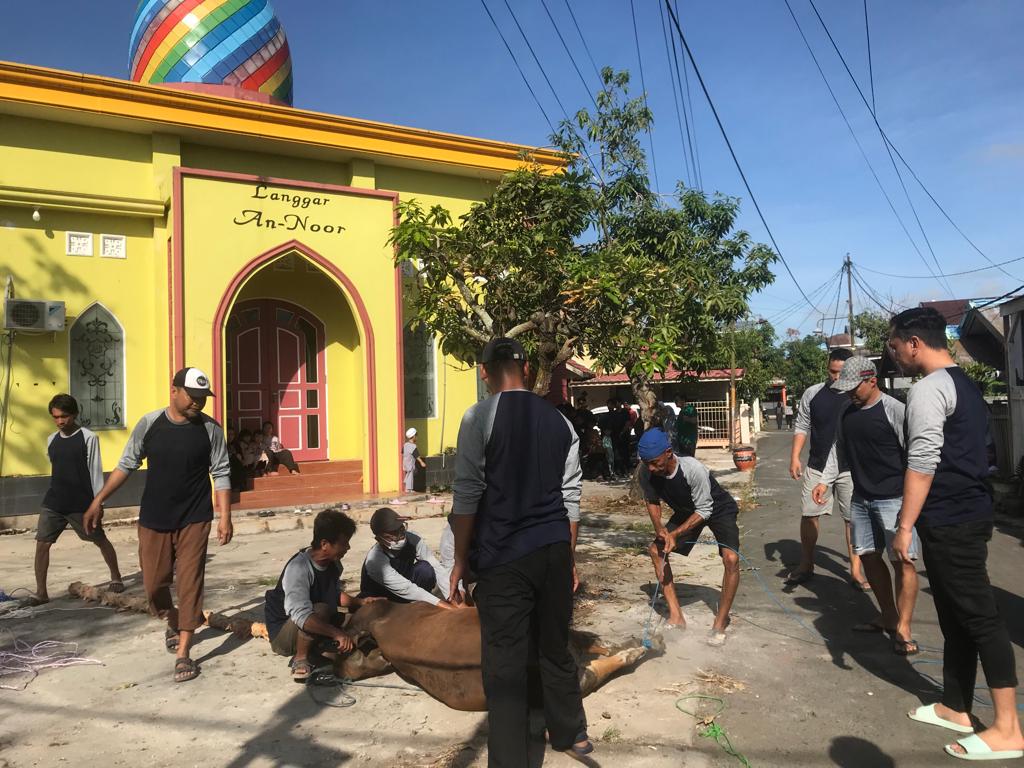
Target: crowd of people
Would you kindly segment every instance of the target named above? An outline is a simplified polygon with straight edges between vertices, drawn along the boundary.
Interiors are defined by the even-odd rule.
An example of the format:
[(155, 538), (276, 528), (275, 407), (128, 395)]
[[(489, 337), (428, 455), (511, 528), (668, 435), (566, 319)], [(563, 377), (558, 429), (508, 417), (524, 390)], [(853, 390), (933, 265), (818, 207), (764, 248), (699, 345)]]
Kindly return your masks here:
[[(592, 751), (575, 663), (567, 648), (577, 576), (575, 557), (585, 465), (603, 455), (600, 477), (629, 471), (631, 430), (637, 434), (638, 479), (655, 534), (648, 551), (668, 608), (667, 626), (686, 625), (674, 588), (670, 554), (688, 555), (705, 527), (712, 533), (724, 566), (721, 594), (708, 644), (723, 645), (740, 576), (737, 503), (695, 456), (695, 414), (684, 401), (661, 412), (658, 425), (637, 429), (628, 409), (615, 400), (600, 417), (584, 408), (560, 411), (525, 388), (530, 368), (524, 348), (514, 339), (499, 338), (483, 348), (481, 374), (491, 395), (466, 411), (459, 431), (452, 510), (441, 543), (440, 559), (392, 508), (377, 509), (369, 523), (375, 542), (363, 561), (357, 595), (342, 589), (342, 563), (357, 524), (340, 510), (323, 510), (314, 521), (312, 541), (289, 560), (264, 604), (272, 650), (288, 658), (293, 679), (305, 683), (321, 655), (344, 654), (354, 648), (343, 615), (375, 600), (428, 603), (442, 610), (463, 610), (471, 596), (479, 613), (483, 684), (488, 706), (489, 766), (526, 766), (529, 739), (527, 667), (539, 666), (545, 719), (551, 746), (581, 757)], [(967, 735), (944, 748), (950, 756), (974, 761), (1024, 757), (1017, 707), (1014, 652), (986, 573), (987, 545), (993, 530), (984, 400), (946, 348), (944, 319), (932, 309), (912, 309), (892, 318), (888, 348), (906, 375), (919, 376), (904, 404), (880, 390), (873, 362), (844, 350), (830, 354), (828, 379), (802, 394), (797, 412), (789, 472), (803, 483), (800, 531), (802, 557), (786, 580), (794, 588), (815, 577), (815, 550), (821, 519), (838, 507), (847, 531), (853, 587), (872, 591), (880, 607), (878, 618), (853, 629), (889, 635), (894, 653), (907, 656), (921, 651), (911, 632), (918, 590), (917, 559), (923, 559), (944, 640), (942, 700), (910, 710), (910, 719)], [(203, 371), (185, 367), (173, 377), (169, 406), (145, 415), (132, 432), (123, 455), (104, 484), (95, 435), (76, 424), (77, 404), (65, 394), (51, 400), (50, 410), (58, 429), (48, 442), (53, 475), (37, 534), (37, 596), (46, 600), (45, 574), (50, 547), (68, 525), (99, 548), (110, 570), (111, 588), (123, 588), (116, 555), (102, 530), (103, 504), (146, 459), (148, 466), (137, 528), (144, 589), (153, 612), (166, 619), (165, 647), (175, 655), (174, 681), (193, 680), (201, 671), (189, 653), (194, 632), (203, 622), (202, 602), (207, 545), (216, 512), (216, 537), (222, 546), (233, 538), (230, 499), (233, 459), (246, 466), (243, 435), (233, 442), (202, 409), (212, 393)], [(996, 717), (985, 730), (972, 715), (977, 660), (981, 659)], [(261, 438), (264, 472), (288, 466), (271, 427)]]
[(260, 433), (254, 433), (248, 429), (243, 429), (239, 432), (229, 424), (226, 431), (230, 471), (231, 489), (236, 492), (246, 490), (251, 480), (265, 475), (278, 476), (282, 466), (291, 474), (300, 474), (300, 469), (291, 452), (283, 446), (272, 421), (264, 421)]

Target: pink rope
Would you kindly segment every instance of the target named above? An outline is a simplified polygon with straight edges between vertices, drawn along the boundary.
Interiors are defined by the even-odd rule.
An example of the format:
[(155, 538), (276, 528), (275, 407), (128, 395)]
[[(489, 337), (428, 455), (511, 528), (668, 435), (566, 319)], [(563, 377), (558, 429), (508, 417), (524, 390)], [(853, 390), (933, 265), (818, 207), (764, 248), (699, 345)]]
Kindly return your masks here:
[[(12, 643), (0, 649), (0, 689), (18, 691), (24, 691), (42, 670), (85, 665), (103, 665), (100, 660), (79, 656), (77, 643), (48, 640), (31, 644), (12, 635)], [(14, 678), (11, 683), (2, 682), (8, 678)]]

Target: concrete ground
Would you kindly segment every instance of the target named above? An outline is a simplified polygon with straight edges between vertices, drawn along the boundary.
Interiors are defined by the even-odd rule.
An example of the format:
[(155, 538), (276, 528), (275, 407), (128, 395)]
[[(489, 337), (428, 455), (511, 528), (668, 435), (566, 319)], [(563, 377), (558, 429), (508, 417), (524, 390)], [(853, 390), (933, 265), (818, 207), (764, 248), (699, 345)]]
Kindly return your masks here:
[[(664, 633), (667, 652), (612, 680), (584, 701), (597, 750), (591, 765), (636, 767), (740, 765), (675, 705), (710, 715), (719, 705), (681, 697), (697, 694), (719, 697), (727, 708), (714, 721), (752, 766), (924, 767), (952, 763), (941, 751), (947, 733), (906, 720), (907, 709), (935, 699), (935, 688), (922, 674), (938, 675), (938, 665), (897, 658), (880, 637), (850, 634), (849, 626), (873, 616), (871, 599), (847, 586), (841, 528), (837, 519), (825, 521), (815, 580), (785, 594), (780, 578), (797, 558), (797, 484), (787, 477), (789, 433), (768, 433), (760, 438), (755, 500), (747, 476), (729, 469), (729, 455), (719, 450), (699, 453), (741, 501), (741, 542), (751, 570), (744, 570), (728, 642), (716, 650), (705, 645), (722, 573), (713, 547), (698, 547), (689, 559), (676, 558), (677, 587), (690, 628)], [(392, 675), (371, 681), (396, 688), (357, 687), (342, 691), (294, 686), (283, 658), (273, 656), (264, 640), (242, 640), (212, 629), (201, 630), (194, 654), (204, 668), (198, 680), (177, 686), (171, 680), (172, 657), (162, 650), (162, 626), (154, 620), (61, 597), (24, 618), (0, 618), (0, 648), (14, 635), (27, 643), (56, 640), (79, 643), (79, 652), (103, 664), (45, 671), (21, 692), (0, 691), (0, 768), (11, 766), (313, 766), (368, 765), (444, 768), (486, 766), (486, 722), (483, 714), (454, 712)], [(640, 503), (627, 500), (624, 487), (590, 483), (585, 488), (585, 521), (578, 552), (584, 586), (576, 603), (575, 624), (614, 642), (641, 635), (649, 614), (653, 570), (644, 549), (652, 533)], [(309, 541), (311, 516), (285, 515), (239, 520), (232, 544), (210, 548), (207, 608), (259, 613), (263, 597), (292, 553)], [(1024, 640), (1024, 607), (1018, 595), (1021, 529), (1003, 523), (991, 546), (990, 571), (1018, 647)], [(57, 597), (69, 581), (103, 582), (107, 576), (97, 552), (68, 533), (52, 551), (50, 590)], [(31, 586), (32, 534), (0, 535), (0, 588)], [(925, 578), (914, 633), (926, 648), (941, 646)], [(110, 530), (126, 573), (137, 573), (137, 541), (132, 526)], [(545, 750), (539, 723), (535, 724), (533, 766), (569, 766), (571, 759)], [(367, 526), (361, 525), (344, 566), (354, 580), (371, 538)], [(436, 543), (442, 524), (440, 516), (415, 520), (413, 529)], [(933, 663), (939, 656), (927, 652), (917, 659)]]

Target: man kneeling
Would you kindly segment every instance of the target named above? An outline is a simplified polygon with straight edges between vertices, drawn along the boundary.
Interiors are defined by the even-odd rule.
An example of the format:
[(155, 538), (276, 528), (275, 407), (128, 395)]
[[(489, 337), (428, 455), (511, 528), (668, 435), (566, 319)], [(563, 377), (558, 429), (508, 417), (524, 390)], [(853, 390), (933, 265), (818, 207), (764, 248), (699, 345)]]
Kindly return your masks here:
[[(394, 510), (385, 507), (376, 510), (371, 518), (370, 525), (376, 541), (367, 553), (361, 572), (360, 597), (376, 597), (398, 602), (423, 602), (445, 609), (453, 608), (447, 601), (449, 586), (447, 579), (438, 578), (438, 574), (447, 574), (429, 547), (420, 536), (408, 530), (404, 521)], [(430, 591), (436, 586), (446, 600), (439, 598)]]
[(351, 538), (356, 530), (355, 522), (339, 510), (329, 509), (319, 513), (314, 520), (312, 545), (301, 550), (288, 561), (275, 588), (266, 592), (265, 616), (271, 647), (277, 654), (293, 657), (290, 663), (294, 682), (306, 683), (314, 667), (308, 658), (318, 639), (325, 645), (346, 654), (353, 649), (353, 640), (342, 628), (344, 616), (337, 611), (339, 607), (354, 609), (367, 602), (344, 592), (341, 587), (342, 557), (349, 551)]

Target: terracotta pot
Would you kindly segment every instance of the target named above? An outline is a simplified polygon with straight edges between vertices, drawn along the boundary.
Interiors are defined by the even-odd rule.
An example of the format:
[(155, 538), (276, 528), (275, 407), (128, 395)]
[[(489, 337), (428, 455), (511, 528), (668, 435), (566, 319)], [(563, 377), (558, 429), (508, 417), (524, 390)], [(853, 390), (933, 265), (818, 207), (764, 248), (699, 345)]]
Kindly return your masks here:
[(752, 471), (756, 465), (757, 460), (756, 453), (752, 447), (748, 446), (743, 446), (733, 449), (733, 458), (734, 464), (739, 471)]

